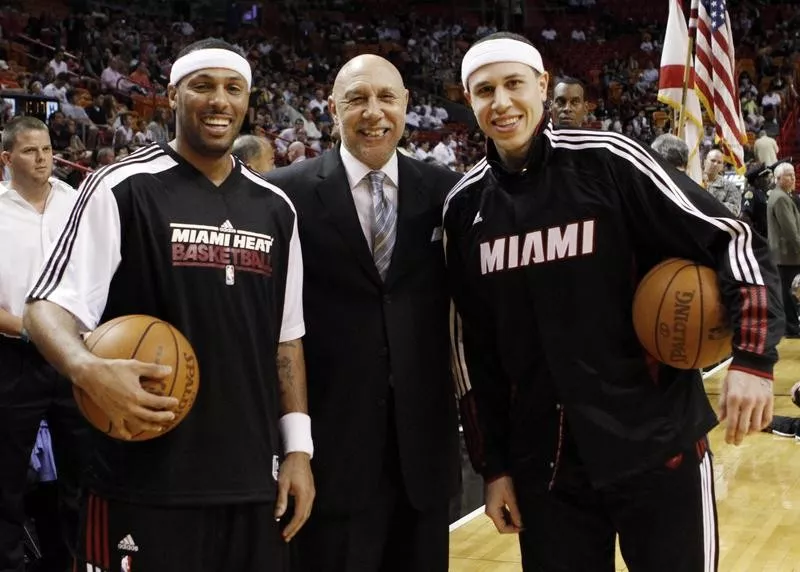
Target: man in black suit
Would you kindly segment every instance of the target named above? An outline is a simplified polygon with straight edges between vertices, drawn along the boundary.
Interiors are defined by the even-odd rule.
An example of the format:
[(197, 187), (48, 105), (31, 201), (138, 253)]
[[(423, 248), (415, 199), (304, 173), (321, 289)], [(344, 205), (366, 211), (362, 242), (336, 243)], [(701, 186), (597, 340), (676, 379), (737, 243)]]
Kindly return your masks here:
[(448, 503), (458, 488), (458, 441), (456, 412), (448, 358), (449, 306), (441, 236), (441, 215), (444, 196), (459, 179), (459, 174), (405, 157), (395, 151), (404, 129), (408, 94), (398, 70), (384, 58), (364, 54), (347, 62), (338, 74), (328, 104), (343, 142), (323, 156), (268, 173), (267, 180), (286, 190), (297, 209), (305, 269), (304, 308), (307, 330), (305, 341), (309, 403), (315, 447), (312, 465), (318, 493), (312, 517), (296, 540), (302, 572), (436, 572), (448, 569)]

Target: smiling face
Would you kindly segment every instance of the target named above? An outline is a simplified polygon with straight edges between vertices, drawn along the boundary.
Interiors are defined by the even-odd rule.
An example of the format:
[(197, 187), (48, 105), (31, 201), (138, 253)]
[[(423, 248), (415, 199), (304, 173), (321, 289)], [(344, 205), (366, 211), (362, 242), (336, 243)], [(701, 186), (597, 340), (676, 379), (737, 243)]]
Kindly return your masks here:
[(169, 86), (168, 96), (171, 105), (176, 113), (176, 138), (179, 146), (188, 146), (195, 154), (216, 157), (229, 153), (233, 143), (239, 132), (247, 110), (249, 95), (245, 79), (239, 74), (231, 70), (222, 68), (200, 70), (182, 79), (177, 86)]
[(394, 152), (405, 128), (405, 112), (408, 101), (408, 92), (397, 69), (385, 59), (372, 55), (363, 55), (350, 60), (339, 72), (329, 102), (329, 107), (341, 134), (342, 143), (353, 156), (372, 169), (378, 169), (386, 163)]
[(519, 160), (526, 156), (534, 133), (542, 118), (549, 77), (547, 73), (537, 74), (530, 66), (515, 62), (499, 62), (486, 65), (478, 69), (469, 76), (468, 85), (469, 91), (465, 93), (480, 127), (484, 134), (493, 140), (504, 162)]

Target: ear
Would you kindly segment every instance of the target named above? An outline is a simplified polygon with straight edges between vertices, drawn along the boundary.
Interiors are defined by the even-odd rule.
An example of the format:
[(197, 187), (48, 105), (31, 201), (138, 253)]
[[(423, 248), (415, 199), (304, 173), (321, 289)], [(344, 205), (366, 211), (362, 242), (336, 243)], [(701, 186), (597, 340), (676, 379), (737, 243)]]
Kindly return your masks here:
[(167, 88), (167, 94), (170, 107), (173, 111), (176, 110), (177, 104), (176, 100), (177, 96), (177, 88), (175, 85), (169, 84)]
[(328, 109), (331, 116), (333, 120), (335, 125), (338, 125), (339, 120), (338, 116), (338, 112), (335, 100), (332, 94), (328, 98)]
[(467, 105), (471, 106), (471, 95), (469, 91), (465, 89), (463, 93), (463, 95), (467, 103)]
[(542, 97), (542, 101), (546, 101), (547, 97), (549, 80), (549, 74), (546, 72), (544, 72), (539, 75), (538, 81), (540, 93)]

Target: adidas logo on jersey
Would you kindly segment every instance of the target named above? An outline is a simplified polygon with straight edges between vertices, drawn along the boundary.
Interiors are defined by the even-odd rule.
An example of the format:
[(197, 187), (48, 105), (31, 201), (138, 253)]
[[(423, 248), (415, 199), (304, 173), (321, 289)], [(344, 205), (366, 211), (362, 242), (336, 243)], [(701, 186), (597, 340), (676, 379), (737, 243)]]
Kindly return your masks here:
[(472, 224), (475, 225), (483, 221), (480, 211), (478, 211), (474, 219)]
[(139, 547), (135, 543), (132, 536), (129, 533), (126, 537), (121, 540), (118, 544), (118, 549), (123, 551), (132, 552), (139, 552)]
[(219, 228), (222, 231), (234, 232), (235, 230), (233, 226), (229, 220), (225, 220)]

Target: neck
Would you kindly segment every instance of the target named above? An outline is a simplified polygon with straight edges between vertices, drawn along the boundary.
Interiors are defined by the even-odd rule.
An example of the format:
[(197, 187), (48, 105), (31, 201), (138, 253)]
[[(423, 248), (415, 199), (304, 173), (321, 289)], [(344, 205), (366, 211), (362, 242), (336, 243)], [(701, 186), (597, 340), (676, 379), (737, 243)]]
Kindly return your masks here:
[(12, 177), (9, 183), (11, 188), (19, 194), (23, 199), (34, 207), (37, 211), (42, 212), (49, 196), (52, 187), (49, 180), (42, 184), (35, 182), (29, 182), (21, 181)]
[(520, 172), (527, 164), (530, 147), (532, 143), (532, 138), (527, 144), (520, 148), (510, 151), (497, 147), (498, 154), (505, 168), (511, 172)]
[(174, 150), (199, 171), (205, 175), (212, 183), (218, 186), (227, 178), (232, 169), (232, 162), (228, 152), (218, 157), (204, 155), (197, 152), (187, 144), (180, 141), (176, 138), (169, 143), (170, 147)]

